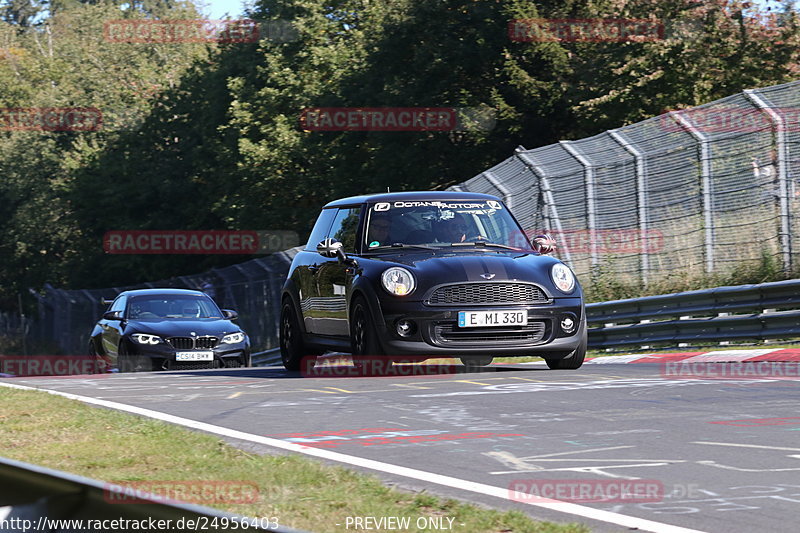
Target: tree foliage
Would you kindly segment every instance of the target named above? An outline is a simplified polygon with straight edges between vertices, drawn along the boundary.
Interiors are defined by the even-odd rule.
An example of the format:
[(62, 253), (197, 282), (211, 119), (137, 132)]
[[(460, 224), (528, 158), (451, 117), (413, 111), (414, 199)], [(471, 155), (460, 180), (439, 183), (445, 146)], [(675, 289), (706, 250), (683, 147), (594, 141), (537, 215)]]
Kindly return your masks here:
[[(61, 286), (90, 287), (124, 284), (193, 272), (243, 259), (229, 256), (109, 256), (102, 252), (102, 237), (105, 231), (131, 229), (293, 229), (305, 237), (322, 204), (331, 199), (365, 192), (441, 188), (472, 176), (506, 157), (520, 144), (529, 148), (589, 135), (654, 116), (668, 110), (696, 105), (750, 88), (794, 80), (798, 67), (798, 24), (791, 2), (775, 3), (770, 12), (735, 0), (544, 0), (534, 3), (529, 0), (261, 0), (249, 15), (256, 19), (292, 21), (298, 38), (285, 42), (266, 38), (257, 43), (214, 44), (143, 44), (106, 42), (102, 32), (105, 21), (121, 18), (176, 19), (198, 16), (191, 4), (161, 0), (123, 2), (11, 0), (0, 14), (0, 107), (73, 106), (102, 108), (107, 124), (105, 130), (92, 133), (0, 131), (0, 277), (5, 297), (46, 282)], [(493, 109), (495, 118), (493, 129), (446, 132), (314, 132), (301, 129), (299, 115), (308, 107), (415, 107), (419, 106)], [(514, 19), (605, 19), (631, 18), (664, 25), (664, 39), (630, 39), (623, 42), (544, 40), (520, 43), (509, 38), (508, 23)]]

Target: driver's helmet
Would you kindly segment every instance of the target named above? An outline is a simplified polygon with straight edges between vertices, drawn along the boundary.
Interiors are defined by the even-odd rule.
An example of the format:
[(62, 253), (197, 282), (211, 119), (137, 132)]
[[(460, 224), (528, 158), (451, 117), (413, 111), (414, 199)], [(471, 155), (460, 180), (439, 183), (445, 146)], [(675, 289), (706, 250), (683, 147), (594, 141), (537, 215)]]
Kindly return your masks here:
[(199, 318), (200, 314), (200, 308), (199, 304), (195, 301), (187, 301), (183, 303), (182, 310), (183, 317)]

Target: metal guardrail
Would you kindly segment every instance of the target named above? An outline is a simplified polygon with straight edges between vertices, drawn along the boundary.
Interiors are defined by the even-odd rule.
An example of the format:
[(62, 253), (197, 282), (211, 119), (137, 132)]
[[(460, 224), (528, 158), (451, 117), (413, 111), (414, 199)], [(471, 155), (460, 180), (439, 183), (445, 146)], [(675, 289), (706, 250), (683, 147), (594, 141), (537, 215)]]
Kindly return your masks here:
[[(266, 530), (279, 533), (303, 533), (300, 531), (266, 522), (256, 518), (249, 518), (198, 505), (181, 503), (163, 503), (154, 494), (152, 500), (142, 504), (142, 493), (136, 493), (136, 502), (131, 503), (114, 501), (114, 491), (125, 488), (27, 463), (0, 457), (0, 530), (6, 532), (40, 531), (38, 532), (137, 530), (143, 531), (166, 530), (230, 531), (236, 528), (230, 524), (237, 522), (240, 530), (246, 530), (243, 526), (246, 521), (247, 530)], [(108, 527), (85, 527), (91, 524), (107, 521)], [(168, 520), (169, 528), (150, 524)], [(133, 520), (148, 527), (136, 527), (131, 525)], [(127, 527), (121, 527), (121, 520), (128, 520)], [(76, 525), (81, 519), (83, 527)], [(115, 519), (118, 527), (113, 527)]]
[(257, 367), (271, 365), (281, 363), (280, 347), (252, 354), (252, 365)]
[(800, 337), (800, 279), (759, 284), (723, 287), (647, 297), (588, 304), (586, 310), (589, 327), (589, 346), (595, 348), (663, 343), (688, 343), (720, 340), (794, 338)]
[[(589, 348), (619, 347), (660, 343), (690, 343), (745, 339), (800, 338), (800, 279), (769, 283), (722, 287), (646, 297), (587, 304), (586, 311), (589, 328)], [(253, 366), (261, 366), (280, 363), (280, 353), (278, 348), (253, 354)]]

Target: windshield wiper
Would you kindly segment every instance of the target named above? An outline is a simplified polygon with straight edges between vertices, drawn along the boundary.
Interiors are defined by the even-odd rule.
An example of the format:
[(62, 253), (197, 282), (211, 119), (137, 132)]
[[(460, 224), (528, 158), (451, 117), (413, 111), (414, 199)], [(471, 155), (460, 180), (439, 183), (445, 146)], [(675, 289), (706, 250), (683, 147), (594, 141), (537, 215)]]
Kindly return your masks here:
[(422, 249), (433, 250), (438, 249), (431, 246), (419, 244), (414, 244), (398, 243), (400, 242), (389, 245), (384, 245), (376, 247), (370, 248), (369, 247), (368, 251), (383, 250), (390, 248), (418, 248)]
[(465, 246), (488, 247), (495, 247), (500, 248), (517, 251), (520, 251), (520, 249), (515, 247), (495, 243), (480, 241), (475, 242), (467, 242), (451, 243), (451, 246)]

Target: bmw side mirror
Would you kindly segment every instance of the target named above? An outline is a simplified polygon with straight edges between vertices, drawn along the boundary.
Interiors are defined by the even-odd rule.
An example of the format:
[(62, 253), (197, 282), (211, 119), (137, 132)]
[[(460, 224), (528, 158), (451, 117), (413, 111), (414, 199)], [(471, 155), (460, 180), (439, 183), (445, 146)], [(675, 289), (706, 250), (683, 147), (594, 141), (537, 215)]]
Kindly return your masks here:
[(122, 311), (108, 311), (103, 314), (103, 318), (107, 320), (122, 320)]
[(342, 246), (343, 246), (341, 242), (331, 238), (327, 238), (319, 243), (317, 246), (317, 252), (324, 257), (329, 258), (345, 256)]
[(238, 314), (236, 311), (228, 309), (222, 309), (222, 313), (225, 319), (234, 320), (238, 318)]

